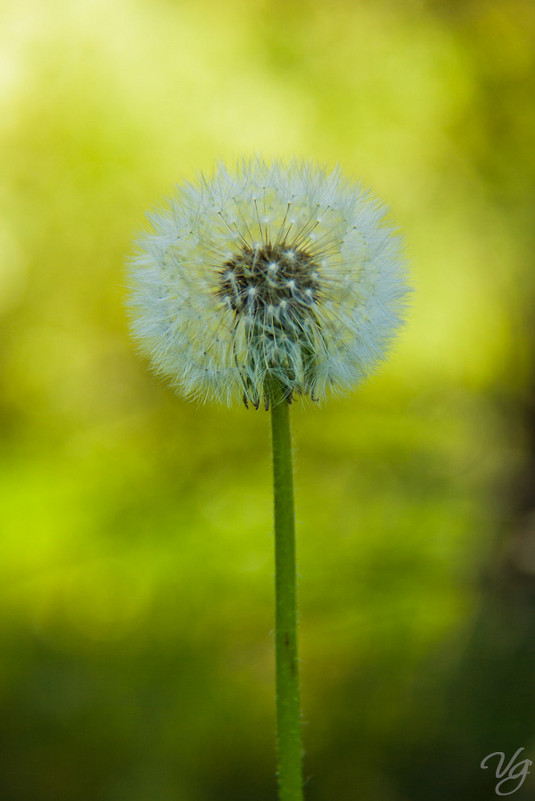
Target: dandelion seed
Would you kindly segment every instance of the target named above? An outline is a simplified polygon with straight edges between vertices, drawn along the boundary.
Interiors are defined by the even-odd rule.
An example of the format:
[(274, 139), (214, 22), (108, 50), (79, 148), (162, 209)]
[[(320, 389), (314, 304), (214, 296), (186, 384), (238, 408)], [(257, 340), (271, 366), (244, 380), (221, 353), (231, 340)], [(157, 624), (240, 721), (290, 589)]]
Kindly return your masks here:
[(154, 231), (141, 234), (137, 240), (137, 254), (129, 263), (131, 329), (134, 337), (157, 371), (169, 379), (177, 391), (187, 396), (224, 401), (244, 400), (256, 408), (267, 403), (266, 381), (277, 380), (289, 401), (295, 393), (316, 399), (357, 386), (383, 359), (402, 322), (408, 290), (400, 241), (384, 219), (385, 208), (359, 187), (346, 182), (338, 169), (330, 174), (308, 162), (266, 163), (259, 158), (241, 163), (233, 172), (221, 164), (211, 180), (201, 176), (197, 183), (180, 186), (168, 207), (149, 215)]

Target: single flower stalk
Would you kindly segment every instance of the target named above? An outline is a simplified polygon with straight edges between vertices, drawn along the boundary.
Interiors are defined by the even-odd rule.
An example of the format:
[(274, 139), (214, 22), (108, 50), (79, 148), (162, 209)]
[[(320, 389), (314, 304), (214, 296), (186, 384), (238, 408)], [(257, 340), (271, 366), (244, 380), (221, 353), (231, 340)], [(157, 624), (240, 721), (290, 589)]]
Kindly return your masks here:
[(385, 208), (367, 192), (343, 179), (339, 169), (329, 173), (309, 162), (267, 163), (258, 158), (242, 162), (233, 172), (221, 164), (210, 180), (201, 175), (195, 184), (183, 184), (165, 206), (149, 215), (153, 230), (137, 237), (136, 254), (129, 262), (131, 334), (156, 371), (167, 378), (180, 395), (229, 404), (239, 399), (247, 406), (271, 408), (275, 505), (277, 738), (279, 793), (281, 801), (302, 800), (302, 758), (297, 647), (296, 581), (293, 488), (288, 405), (297, 394), (315, 400), (354, 388), (382, 362), (402, 322), (409, 290), (399, 237), (385, 221)]

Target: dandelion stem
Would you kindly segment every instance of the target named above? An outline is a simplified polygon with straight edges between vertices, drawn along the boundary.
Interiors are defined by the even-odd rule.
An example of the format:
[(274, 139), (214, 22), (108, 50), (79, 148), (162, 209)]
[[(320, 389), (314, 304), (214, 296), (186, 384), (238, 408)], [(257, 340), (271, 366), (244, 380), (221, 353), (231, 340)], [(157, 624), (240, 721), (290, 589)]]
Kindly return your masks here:
[(299, 680), (297, 646), (297, 610), (294, 507), (291, 440), (289, 418), (289, 405), (280, 385), (272, 382), (270, 389), (274, 486), (275, 572), (276, 608), (275, 619), (276, 685), (277, 747), (279, 797), (280, 801), (303, 801), (302, 779), (302, 751)]

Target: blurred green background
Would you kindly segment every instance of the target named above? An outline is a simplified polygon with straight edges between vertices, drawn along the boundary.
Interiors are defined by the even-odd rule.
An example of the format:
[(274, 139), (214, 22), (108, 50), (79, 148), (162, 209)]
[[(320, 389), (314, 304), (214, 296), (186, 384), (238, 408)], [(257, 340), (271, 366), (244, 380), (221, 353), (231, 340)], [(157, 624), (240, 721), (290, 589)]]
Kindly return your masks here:
[[(480, 770), (481, 758), (495, 750), (535, 759), (535, 406), (534, 399), (535, 7), (530, 0), (367, 2), (303, 0), (181, 0), (30, 0), (2, 4), (0, 15), (0, 319), (2, 334), (0, 370), (0, 797), (5, 801), (270, 801), (274, 800), (273, 585), (269, 419), (265, 413), (184, 403), (149, 373), (129, 340), (124, 310), (124, 259), (146, 212), (179, 181), (245, 155), (310, 157), (362, 180), (387, 202), (406, 239), (416, 293), (406, 328), (389, 363), (355, 395), (323, 405), (294, 406), (304, 727), (308, 801), (476, 801), (494, 798), (494, 770)], [(514, 799), (531, 799), (535, 786), (531, 775)]]

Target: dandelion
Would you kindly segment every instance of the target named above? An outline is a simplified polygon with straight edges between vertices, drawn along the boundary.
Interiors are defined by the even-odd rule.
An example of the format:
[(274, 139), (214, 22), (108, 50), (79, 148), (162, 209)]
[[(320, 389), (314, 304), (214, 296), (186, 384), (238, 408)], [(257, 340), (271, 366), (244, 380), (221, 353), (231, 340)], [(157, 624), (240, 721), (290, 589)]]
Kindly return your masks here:
[(231, 402), (237, 398), (256, 407), (269, 402), (268, 382), (275, 379), (287, 399), (304, 394), (315, 400), (356, 386), (382, 361), (402, 320), (407, 287), (399, 239), (384, 221), (385, 208), (359, 187), (346, 182), (338, 169), (329, 174), (309, 163), (267, 164), (256, 158), (232, 172), (221, 164), (211, 181), (201, 176), (196, 184), (182, 185), (167, 206), (148, 215), (154, 230), (137, 238), (137, 254), (130, 263), (132, 333), (156, 371), (169, 379), (177, 391), (186, 396)]
[(408, 289), (399, 239), (385, 220), (385, 208), (359, 187), (346, 182), (338, 169), (329, 174), (307, 162), (265, 163), (260, 159), (243, 162), (233, 173), (221, 164), (210, 181), (201, 175), (196, 184), (184, 184), (163, 208), (148, 215), (154, 229), (138, 236), (136, 256), (129, 261), (129, 305), (133, 335), (157, 372), (167, 377), (178, 392), (186, 396), (227, 402), (242, 398), (246, 406), (271, 408), (274, 492), (275, 574), (275, 647), (278, 780), (280, 801), (303, 801), (297, 627), (295, 532), (289, 403), (298, 394), (316, 400), (358, 385), (382, 361), (402, 321)]

